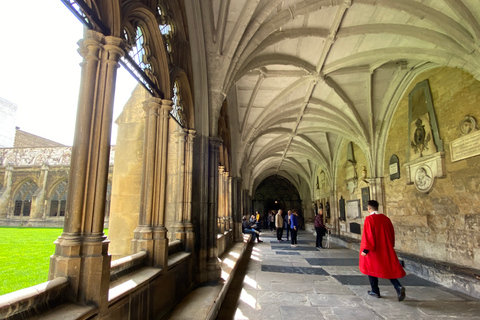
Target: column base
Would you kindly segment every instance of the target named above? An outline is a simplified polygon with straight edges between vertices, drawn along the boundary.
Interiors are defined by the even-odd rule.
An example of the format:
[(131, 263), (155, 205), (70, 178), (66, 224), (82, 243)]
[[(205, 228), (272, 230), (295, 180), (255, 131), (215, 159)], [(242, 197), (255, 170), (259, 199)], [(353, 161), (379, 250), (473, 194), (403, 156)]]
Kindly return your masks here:
[(93, 303), (100, 306), (107, 305), (108, 291), (110, 280), (110, 266), (111, 258), (108, 252), (108, 246), (109, 240), (102, 234), (82, 237), (77, 234), (62, 234), (55, 242), (55, 254), (50, 257), (49, 281), (59, 277), (67, 277), (69, 280), (69, 285), (65, 299), (78, 303), (88, 304)]
[(161, 268), (165, 271), (168, 267), (168, 245), (169, 241), (167, 237), (167, 229), (163, 226), (154, 229), (153, 234), (153, 247), (152, 266)]

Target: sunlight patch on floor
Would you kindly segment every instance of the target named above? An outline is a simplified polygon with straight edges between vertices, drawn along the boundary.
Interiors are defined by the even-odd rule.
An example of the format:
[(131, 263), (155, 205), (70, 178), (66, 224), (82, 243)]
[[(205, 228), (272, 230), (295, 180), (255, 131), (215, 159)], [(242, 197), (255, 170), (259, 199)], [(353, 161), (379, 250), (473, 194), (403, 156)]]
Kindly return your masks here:
[(256, 299), (251, 295), (244, 289), (242, 289), (240, 297), (240, 300), (244, 302), (254, 309), (255, 309), (256, 305)]

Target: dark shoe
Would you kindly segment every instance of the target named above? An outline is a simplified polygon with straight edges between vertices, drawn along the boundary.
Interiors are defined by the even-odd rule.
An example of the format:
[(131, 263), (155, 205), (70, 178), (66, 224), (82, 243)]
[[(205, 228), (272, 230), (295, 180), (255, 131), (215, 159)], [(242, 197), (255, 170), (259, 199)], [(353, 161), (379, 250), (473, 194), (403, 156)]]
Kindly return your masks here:
[(406, 296), (405, 291), (406, 291), (404, 287), (400, 287), (398, 293), (398, 301), (402, 301), (404, 300)]
[(378, 298), (382, 298), (381, 297), (379, 293), (376, 293), (372, 291), (367, 291), (367, 293), (371, 296)]
[(258, 243), (264, 242), (261, 240), (257, 240), (257, 244)]

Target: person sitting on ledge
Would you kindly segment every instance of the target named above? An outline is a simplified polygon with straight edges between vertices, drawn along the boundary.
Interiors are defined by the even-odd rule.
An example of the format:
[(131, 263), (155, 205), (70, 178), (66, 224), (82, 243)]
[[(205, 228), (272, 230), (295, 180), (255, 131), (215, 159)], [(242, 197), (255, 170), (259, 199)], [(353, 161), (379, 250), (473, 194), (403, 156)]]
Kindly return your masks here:
[(256, 239), (258, 243), (262, 242), (259, 237), (260, 232), (257, 231), (252, 228), (250, 223), (247, 219), (247, 216), (244, 215), (243, 217), (242, 226), (242, 233), (245, 234), (250, 234), (254, 235), (254, 240), (256, 237)]

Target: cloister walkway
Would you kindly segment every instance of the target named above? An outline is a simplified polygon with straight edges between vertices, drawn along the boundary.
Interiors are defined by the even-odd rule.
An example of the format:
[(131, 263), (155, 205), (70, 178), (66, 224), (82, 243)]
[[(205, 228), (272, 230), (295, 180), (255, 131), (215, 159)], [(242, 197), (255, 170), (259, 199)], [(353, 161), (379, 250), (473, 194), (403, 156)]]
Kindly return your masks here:
[(307, 232), (299, 232), (298, 247), (292, 248), (289, 242), (278, 243), (273, 232), (267, 231), (262, 233), (263, 243), (250, 244), (241, 263), (216, 319), (304, 319), (357, 319), (480, 319), (480, 301), (469, 296), (451, 290), (408, 273), (401, 281), (406, 288), (406, 299), (402, 302), (398, 302), (395, 290), (388, 280), (380, 279), (381, 300), (367, 295), (369, 289), (368, 278), (358, 270), (358, 252), (333, 244), (330, 249), (315, 249), (315, 236)]

